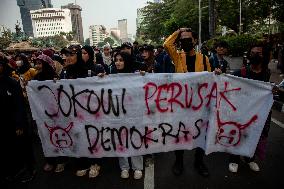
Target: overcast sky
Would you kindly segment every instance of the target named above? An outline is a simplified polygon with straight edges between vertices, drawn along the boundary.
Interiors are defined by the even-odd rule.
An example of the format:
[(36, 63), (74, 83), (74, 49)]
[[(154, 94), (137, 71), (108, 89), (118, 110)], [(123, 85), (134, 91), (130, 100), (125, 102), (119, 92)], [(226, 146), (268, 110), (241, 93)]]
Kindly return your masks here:
[[(128, 33), (134, 35), (136, 32), (136, 25), (137, 9), (145, 6), (147, 1), (153, 1), (151, 0), (77, 0), (76, 3), (82, 7), (82, 14), (84, 35), (84, 39), (88, 38), (88, 29), (90, 25), (94, 25), (98, 24), (101, 25), (105, 25), (107, 29), (113, 27), (117, 27), (117, 20), (126, 18), (128, 21)], [(18, 19), (21, 23), (21, 18), (19, 8), (17, 5), (16, 0), (0, 0), (0, 25), (3, 25), (13, 30), (14, 32), (15, 24)], [(55, 8), (59, 8), (61, 5), (65, 5), (69, 3), (74, 3), (76, 0), (52, 0), (52, 3)]]

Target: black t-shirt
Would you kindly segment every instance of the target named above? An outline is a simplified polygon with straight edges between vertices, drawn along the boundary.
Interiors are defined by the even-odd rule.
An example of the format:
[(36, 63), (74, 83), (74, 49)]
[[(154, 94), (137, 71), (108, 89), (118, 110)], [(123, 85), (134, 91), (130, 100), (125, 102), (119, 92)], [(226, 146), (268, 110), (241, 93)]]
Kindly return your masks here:
[(250, 68), (246, 68), (245, 71), (242, 71), (243, 67), (242, 69), (237, 71), (232, 74), (239, 77), (242, 77), (250, 79), (262, 81), (269, 82), (270, 77), (271, 73), (270, 75), (270, 70), (264, 70), (258, 73), (251, 71), (251, 69)]
[(195, 72), (195, 65), (196, 55), (192, 56), (186, 55), (186, 63), (188, 72)]

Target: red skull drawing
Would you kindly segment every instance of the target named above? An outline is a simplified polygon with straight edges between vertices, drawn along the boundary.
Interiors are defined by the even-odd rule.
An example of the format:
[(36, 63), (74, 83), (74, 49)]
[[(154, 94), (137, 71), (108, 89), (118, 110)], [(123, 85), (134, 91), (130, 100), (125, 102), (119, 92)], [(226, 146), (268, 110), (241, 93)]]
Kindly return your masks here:
[(71, 146), (72, 146), (73, 142), (71, 136), (70, 137), (69, 132), (73, 126), (73, 122), (71, 122), (68, 126), (67, 128), (63, 128), (58, 126), (52, 127), (48, 126), (45, 122), (45, 126), (50, 132), (50, 140), (52, 144), (53, 145), (58, 148), (67, 148)]
[(231, 121), (223, 122), (221, 121), (220, 116), (219, 110), (217, 110), (217, 115), (218, 129), (216, 137), (216, 142), (224, 146), (228, 147), (233, 146), (237, 146), (235, 145), (239, 144), (241, 137), (241, 131), (249, 126), (255, 121), (257, 120), (258, 116), (256, 115), (253, 116), (247, 123), (243, 124)]

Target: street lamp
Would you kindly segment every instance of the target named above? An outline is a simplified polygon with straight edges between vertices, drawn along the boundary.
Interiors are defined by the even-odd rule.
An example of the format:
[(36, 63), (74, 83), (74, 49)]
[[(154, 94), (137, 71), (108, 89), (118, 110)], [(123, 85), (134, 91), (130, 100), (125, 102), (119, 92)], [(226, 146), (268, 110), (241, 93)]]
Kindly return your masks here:
[(202, 40), (201, 39), (201, 26), (202, 12), (203, 7), (204, 8), (208, 8), (208, 6), (202, 7), (201, 9), (201, 0), (199, 0), (199, 35), (198, 39), (199, 37), (198, 49), (202, 48), (201, 47)]

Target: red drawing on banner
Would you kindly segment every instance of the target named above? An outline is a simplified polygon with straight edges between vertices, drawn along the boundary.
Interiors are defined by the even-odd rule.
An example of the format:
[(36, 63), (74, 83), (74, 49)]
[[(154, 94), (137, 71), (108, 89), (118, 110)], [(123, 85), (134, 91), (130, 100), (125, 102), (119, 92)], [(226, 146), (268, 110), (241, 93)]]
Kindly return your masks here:
[(50, 134), (50, 141), (52, 144), (54, 146), (58, 148), (67, 148), (73, 145), (73, 141), (69, 133), (69, 132), (74, 125), (73, 126), (73, 122), (72, 122), (67, 126), (69, 127), (63, 128), (58, 126), (52, 127), (49, 126), (45, 123), (44, 123), (46, 128), (49, 130)]
[(248, 127), (254, 122), (257, 120), (258, 116), (256, 115), (253, 116), (247, 123), (243, 124), (232, 121), (221, 121), (220, 116), (219, 110), (217, 110), (217, 119), (218, 129), (216, 137), (216, 143), (218, 143), (224, 146), (228, 147), (233, 146), (237, 146), (239, 143), (241, 138), (242, 130), (243, 130)]

